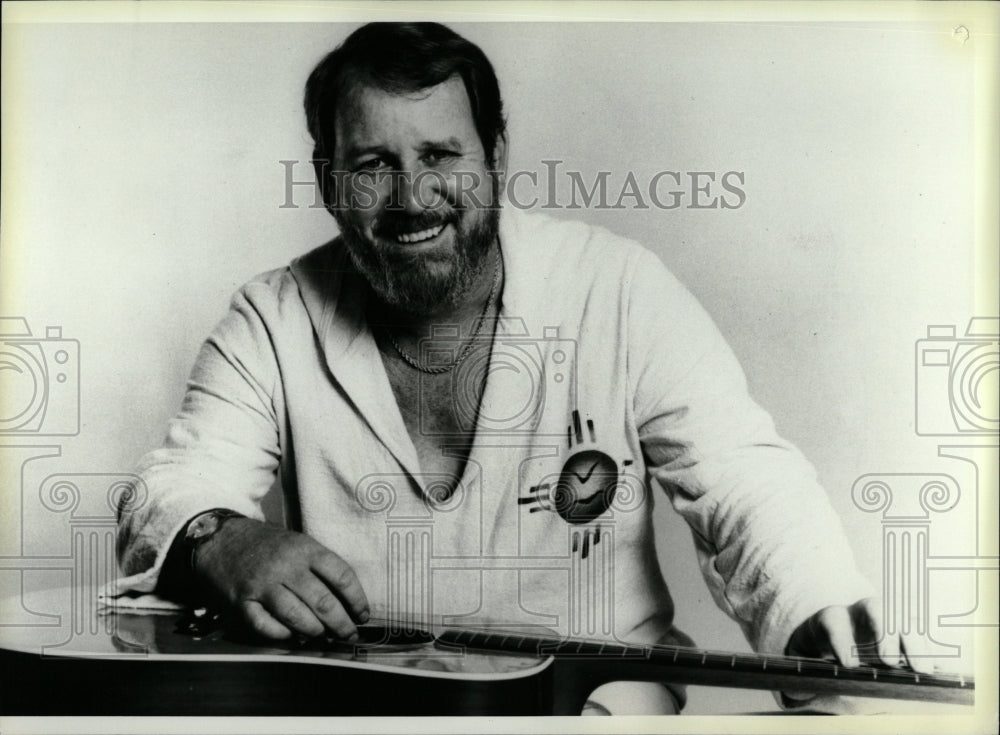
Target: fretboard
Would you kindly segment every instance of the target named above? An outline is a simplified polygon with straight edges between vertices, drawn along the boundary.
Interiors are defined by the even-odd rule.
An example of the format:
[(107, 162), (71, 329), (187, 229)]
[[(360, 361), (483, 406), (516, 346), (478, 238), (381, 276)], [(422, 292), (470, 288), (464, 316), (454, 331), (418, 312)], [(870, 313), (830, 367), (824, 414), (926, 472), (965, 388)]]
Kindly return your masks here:
[(583, 665), (625, 667), (642, 670), (642, 678), (693, 684), (782, 691), (840, 694), (869, 697), (918, 700), (970, 705), (974, 702), (974, 683), (970, 678), (942, 674), (928, 675), (904, 669), (864, 665), (847, 668), (825, 660), (793, 657), (719, 652), (664, 645), (635, 645), (584, 639), (560, 639), (522, 635), (518, 633), (475, 631), (451, 629), (439, 636), (439, 642), (475, 649), (558, 657), (562, 661), (575, 661)]

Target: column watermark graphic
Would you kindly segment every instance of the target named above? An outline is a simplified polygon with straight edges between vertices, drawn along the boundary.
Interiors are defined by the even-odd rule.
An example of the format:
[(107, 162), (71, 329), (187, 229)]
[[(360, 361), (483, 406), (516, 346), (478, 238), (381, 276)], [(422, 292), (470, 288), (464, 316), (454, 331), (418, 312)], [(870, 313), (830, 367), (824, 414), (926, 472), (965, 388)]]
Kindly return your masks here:
[[(500, 627), (536, 628), (574, 638), (585, 637), (617, 640), (615, 621), (615, 532), (620, 516), (638, 509), (644, 496), (634, 490), (642, 481), (632, 476), (615, 481), (610, 508), (584, 527), (567, 524), (546, 553), (520, 554), (512, 547), (513, 554), (487, 549), (486, 539), (478, 539), (459, 551), (447, 543), (449, 514), (463, 510), (467, 513), (477, 501), (482, 475), (475, 476), (465, 486), (453, 476), (429, 474), (416, 479), (423, 489), (414, 488), (414, 479), (405, 474), (375, 473), (363, 479), (354, 491), (361, 507), (384, 521), (385, 582), (379, 614), (387, 619), (390, 630), (404, 636), (435, 620), (447, 625), (473, 625), (478, 628)], [(540, 610), (528, 603), (526, 575), (536, 574), (558, 582), (565, 599), (556, 606)], [(454, 590), (461, 584), (462, 602), (456, 606)], [(482, 505), (471, 509), (474, 516), (482, 512)]]
[[(129, 473), (55, 473), (45, 477), (36, 493), (21, 491), (22, 518), (25, 501), (37, 499), (40, 508), (63, 520), (60, 531), (48, 528), (43, 539), (35, 539), (33, 543), (21, 538), (20, 553), (0, 555), (0, 575), (20, 578), (13, 585), (24, 591), (28, 575), (57, 573), (59, 584), (68, 596), (58, 615), (33, 610), (22, 603), (20, 609), (3, 609), (1, 627), (59, 627), (64, 630), (65, 640), (42, 647), (42, 654), (59, 655), (61, 648), (92, 649), (95, 655), (121, 655), (121, 651), (101, 654), (106, 642), (117, 638), (117, 616), (101, 614), (101, 593), (118, 575), (116, 547), (118, 514), (124, 507), (135, 508), (145, 500), (146, 495), (141, 478)], [(0, 447), (0, 457), (8, 458), (27, 448), (4, 445)], [(28, 461), (59, 455), (35, 453)], [(32, 547), (41, 547), (44, 539), (46, 548), (35, 551)], [(93, 645), (86, 644), (88, 637), (94, 641)], [(68, 610), (68, 621), (63, 617)]]
[[(973, 317), (961, 337), (953, 325), (929, 325), (926, 337), (915, 341), (915, 434), (939, 439), (936, 456), (959, 461), (965, 470), (971, 469), (972, 480), (964, 488), (952, 473), (928, 472), (867, 473), (858, 478), (851, 489), (852, 500), (861, 511), (881, 514), (883, 622), (885, 634), (917, 636), (922, 650), (907, 655), (947, 658), (963, 656), (962, 647), (948, 639), (948, 629), (1000, 626), (996, 601), (983, 589), (995, 588), (1000, 562), (990, 518), (981, 513), (981, 498), (997, 496), (995, 469), (1000, 461), (998, 386), (1000, 378), (1000, 320), (994, 317)], [(932, 597), (963, 579), (963, 591), (972, 593), (972, 603), (940, 597), (952, 605), (932, 614)], [(934, 533), (933, 527), (962, 504), (966, 522), (959, 537)], [(954, 548), (956, 541), (964, 542), (966, 554)], [(952, 548), (944, 552), (937, 549), (946, 541)], [(984, 584), (984, 575), (991, 575), (995, 584)]]

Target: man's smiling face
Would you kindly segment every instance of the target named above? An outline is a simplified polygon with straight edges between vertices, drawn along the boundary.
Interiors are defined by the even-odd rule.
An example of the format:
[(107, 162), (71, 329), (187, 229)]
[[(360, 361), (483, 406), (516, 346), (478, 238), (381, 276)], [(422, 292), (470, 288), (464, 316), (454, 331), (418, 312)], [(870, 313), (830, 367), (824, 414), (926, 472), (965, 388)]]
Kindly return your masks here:
[[(486, 256), (497, 235), (498, 212), (494, 179), (473, 119), (470, 103), (462, 79), (457, 75), (436, 86), (413, 93), (392, 93), (361, 84), (352, 88), (341, 101), (335, 120), (336, 146), (332, 168), (338, 172), (336, 217), (353, 263), (383, 303), (414, 314), (436, 314), (458, 305), (486, 264)], [(503, 160), (503, 141), (497, 145), (497, 160)]]

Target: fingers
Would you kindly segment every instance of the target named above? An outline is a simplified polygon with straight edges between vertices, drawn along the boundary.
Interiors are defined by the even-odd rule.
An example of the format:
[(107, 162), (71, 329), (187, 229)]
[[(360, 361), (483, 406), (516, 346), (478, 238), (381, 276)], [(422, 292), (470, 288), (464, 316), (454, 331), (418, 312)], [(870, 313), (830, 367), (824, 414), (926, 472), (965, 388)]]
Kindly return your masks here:
[(861, 659), (864, 663), (897, 667), (904, 665), (905, 661), (901, 654), (899, 637), (894, 635), (886, 635), (884, 631), (883, 613), (881, 601), (877, 598), (865, 598), (850, 606), (849, 610), (854, 628), (854, 635)]
[(861, 663), (894, 667), (908, 666), (919, 673), (931, 673), (941, 669), (937, 661), (931, 657), (926, 636), (917, 634), (915, 622), (903, 628), (906, 632), (901, 635), (886, 634), (881, 601), (877, 598), (865, 598), (848, 607), (834, 606), (825, 608), (812, 616), (796, 630), (790, 641), (789, 652), (793, 654), (820, 657), (832, 656), (842, 666), (857, 666)]
[(357, 637), (357, 628), (337, 597), (326, 584), (310, 573), (289, 588), (307, 605), (311, 612), (321, 623), (325, 630), (327, 630), (339, 639), (350, 640)]
[(262, 601), (267, 611), (280, 623), (295, 633), (310, 637), (318, 637), (326, 631), (324, 624), (298, 595), (285, 586), (278, 586), (270, 590)]
[(918, 673), (930, 674), (947, 669), (947, 661), (932, 655), (927, 636), (917, 632), (919, 627), (917, 620), (911, 619), (908, 625), (899, 626), (903, 632), (898, 635), (885, 633), (882, 603), (878, 598), (868, 598), (860, 601), (851, 607), (852, 617), (855, 624), (855, 636), (860, 646), (875, 644), (872, 659), (866, 662), (894, 667), (907, 667)]
[(368, 621), (368, 600), (354, 571), (343, 559), (305, 534), (262, 524), (244, 526), (242, 536), (234, 537), (229, 547), (220, 547), (217, 558), (206, 557), (206, 566), (208, 579), (227, 601), (238, 609), (252, 630), (268, 638), (283, 639), (296, 635), (315, 637), (328, 633), (350, 641), (357, 633), (356, 624)]
[(286, 639), (296, 634), (308, 637), (317, 637), (329, 633), (342, 640), (351, 640), (357, 638), (357, 629), (337, 598), (319, 579), (310, 574), (301, 577), (289, 586), (282, 585), (271, 590), (260, 600), (246, 600), (240, 603), (240, 608), (247, 623), (254, 632), (266, 637), (276, 639)]
[(856, 666), (858, 662), (854, 650), (855, 645), (853, 627), (851, 616), (847, 608), (842, 606), (830, 606), (819, 611), (802, 623), (793, 634), (787, 647), (787, 654), (819, 658), (834, 658), (841, 666)]
[(313, 572), (334, 592), (344, 609), (353, 620), (359, 623), (367, 622), (369, 615), (369, 604), (365, 593), (353, 569), (332, 551), (316, 556), (313, 560), (311, 566)]
[(240, 603), (239, 608), (249, 628), (254, 632), (264, 637), (275, 639), (286, 639), (292, 636), (292, 632), (269, 614), (260, 603), (254, 600), (247, 600)]
[(893, 667), (899, 667), (907, 665), (901, 647), (900, 636), (887, 634), (885, 630), (883, 608), (880, 600), (869, 600), (866, 609), (872, 626), (872, 630), (877, 647), (876, 652), (881, 663)]
[(847, 667), (854, 667), (859, 665), (859, 660), (855, 650), (855, 643), (854, 624), (847, 608), (840, 606), (827, 607), (818, 613), (817, 620), (821, 631), (819, 637), (825, 637), (828, 644), (828, 649), (840, 665)]
[(942, 667), (936, 657), (932, 657), (926, 637), (916, 634), (914, 625), (910, 625), (910, 630), (915, 632), (904, 633), (900, 642), (905, 665), (918, 673), (930, 674), (944, 670), (947, 666)]

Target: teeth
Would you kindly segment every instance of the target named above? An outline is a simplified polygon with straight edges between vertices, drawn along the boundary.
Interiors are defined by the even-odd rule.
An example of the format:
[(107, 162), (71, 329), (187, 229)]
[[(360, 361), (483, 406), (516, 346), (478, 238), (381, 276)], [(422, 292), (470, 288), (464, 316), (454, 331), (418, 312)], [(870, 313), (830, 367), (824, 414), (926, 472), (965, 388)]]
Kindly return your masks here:
[(444, 228), (443, 224), (420, 232), (401, 234), (396, 237), (397, 241), (404, 243), (416, 243), (436, 237)]

